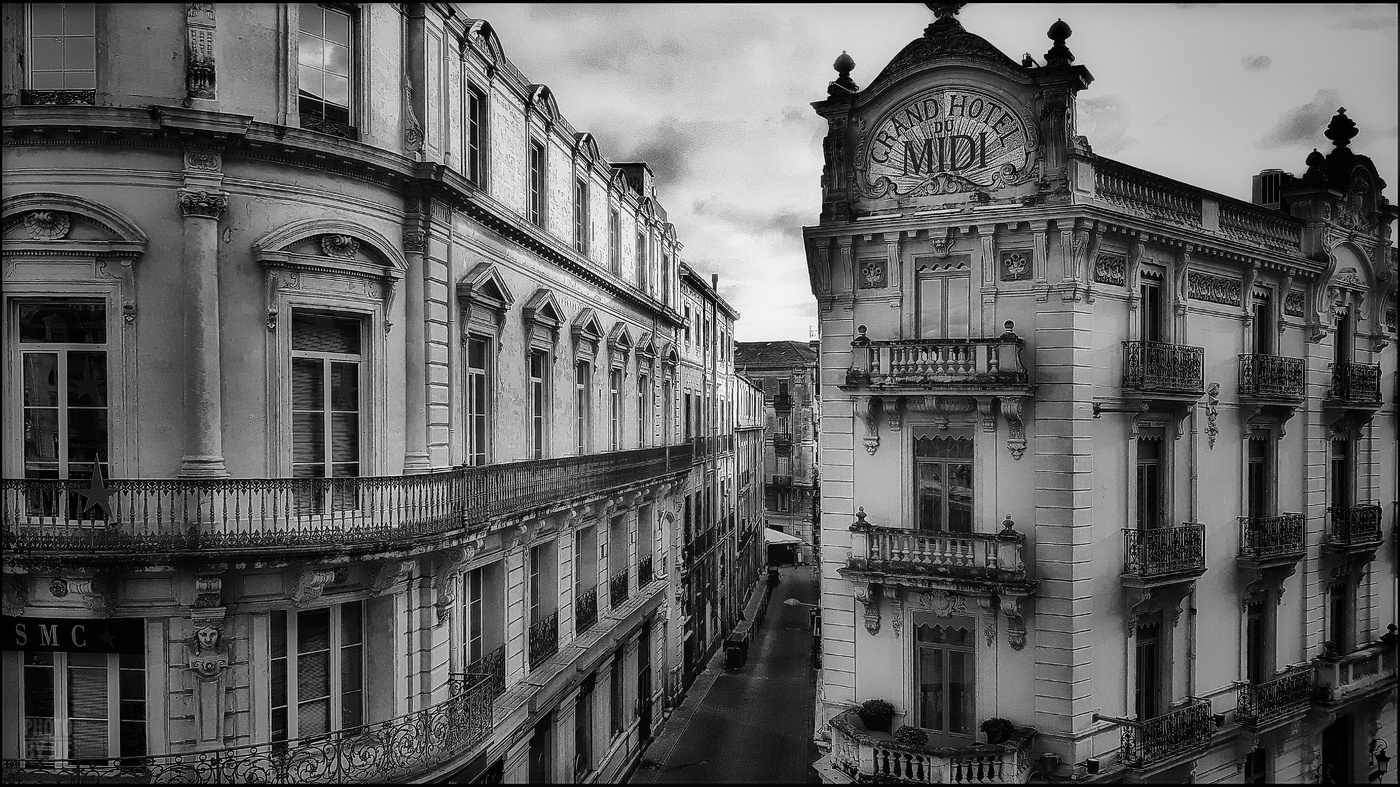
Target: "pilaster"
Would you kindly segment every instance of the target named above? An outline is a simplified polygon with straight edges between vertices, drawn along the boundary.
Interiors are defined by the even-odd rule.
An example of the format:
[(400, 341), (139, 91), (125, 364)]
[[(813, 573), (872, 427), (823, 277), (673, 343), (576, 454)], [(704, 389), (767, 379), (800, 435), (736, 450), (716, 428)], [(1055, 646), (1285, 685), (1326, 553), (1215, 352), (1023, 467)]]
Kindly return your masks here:
[(229, 476), (222, 453), (222, 409), (218, 258), (218, 226), (220, 218), (228, 203), (228, 195), (222, 191), (221, 155), (217, 151), (189, 150), (185, 153), (186, 168), (178, 200), (183, 219), (183, 255), (185, 267), (184, 318), (186, 361), (185, 390), (185, 450), (179, 475), (184, 478), (215, 478)]

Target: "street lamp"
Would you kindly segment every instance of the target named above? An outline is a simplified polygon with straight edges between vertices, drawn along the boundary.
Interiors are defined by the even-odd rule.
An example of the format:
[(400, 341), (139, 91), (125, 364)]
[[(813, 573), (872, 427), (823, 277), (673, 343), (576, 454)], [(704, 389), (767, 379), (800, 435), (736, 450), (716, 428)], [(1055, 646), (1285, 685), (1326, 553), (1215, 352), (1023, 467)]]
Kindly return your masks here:
[(804, 606), (813, 608), (817, 608), (819, 605), (800, 601), (794, 597), (791, 597), (783, 601), (783, 605), (792, 606)]

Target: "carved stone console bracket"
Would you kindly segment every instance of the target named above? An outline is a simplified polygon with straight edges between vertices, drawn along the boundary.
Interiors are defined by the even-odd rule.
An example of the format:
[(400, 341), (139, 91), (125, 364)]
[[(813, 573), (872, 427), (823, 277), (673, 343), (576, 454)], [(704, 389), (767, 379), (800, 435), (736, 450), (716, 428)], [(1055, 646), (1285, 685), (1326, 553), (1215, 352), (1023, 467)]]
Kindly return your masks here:
[(31, 594), (29, 588), (30, 575), (28, 573), (18, 574), (5, 573), (3, 579), (3, 614), (7, 616), (22, 616), (30, 600)]
[(291, 595), (291, 599), (296, 607), (302, 608), (318, 600), (322, 594), (326, 586), (335, 580), (336, 571), (332, 569), (303, 568), (297, 571)]
[(75, 577), (66, 577), (68, 591), (80, 595), (87, 610), (101, 617), (110, 617), (114, 612), (114, 587), (110, 576), (103, 570), (85, 572)]
[(885, 585), (883, 589), (885, 599), (888, 603), (890, 611), (890, 626), (894, 637), (899, 638), (901, 634), (903, 621), (903, 609), (898, 587), (893, 585)]
[(862, 440), (867, 454), (874, 455), (878, 448), (880, 440), (878, 429), (878, 414), (881, 408), (879, 397), (861, 396), (855, 399), (854, 404), (856, 417), (863, 423), (866, 433)]
[(1023, 455), (1027, 444), (1022, 416), (1025, 397), (1011, 396), (999, 397), (1001, 413), (1008, 427), (1007, 447), (1015, 460), (1021, 459)]
[(478, 548), (475, 544), (468, 544), (443, 551), (439, 556), (438, 566), (434, 574), (433, 583), (437, 623), (442, 626), (449, 618), (452, 606), (457, 602), (460, 577), (467, 563), (476, 555)]
[(880, 593), (878, 585), (856, 586), (855, 595), (856, 600), (860, 602), (864, 611), (864, 621), (867, 632), (873, 636), (879, 633), (880, 626), (880, 618), (879, 603)]
[(1007, 618), (1007, 626), (1008, 642), (1013, 649), (1018, 651), (1024, 648), (1026, 640), (1026, 626), (1022, 611), (1023, 597), (1002, 594), (998, 598), (1000, 611)]
[(413, 559), (386, 559), (375, 562), (366, 584), (368, 589), (372, 595), (381, 595), (395, 586), (403, 579), (411, 575), (416, 563)]

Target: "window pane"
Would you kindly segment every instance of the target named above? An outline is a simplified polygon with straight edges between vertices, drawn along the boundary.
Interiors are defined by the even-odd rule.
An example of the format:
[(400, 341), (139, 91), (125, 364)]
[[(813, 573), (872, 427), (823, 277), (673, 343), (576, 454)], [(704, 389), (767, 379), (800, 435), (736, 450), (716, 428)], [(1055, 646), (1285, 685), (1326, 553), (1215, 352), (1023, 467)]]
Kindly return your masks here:
[[(322, 82), (322, 71), (302, 64), (299, 68), (299, 81), (298, 86), (300, 95), (303, 101), (300, 111), (306, 114), (307, 110), (305, 103), (306, 96), (319, 100), (324, 94), (324, 88)], [(312, 111), (319, 114), (321, 110), (312, 106)]]
[[(318, 69), (323, 68), (323, 44), (322, 40), (313, 35), (303, 32), (298, 34), (298, 62), (300, 66)], [(307, 89), (309, 85), (319, 85), (319, 77), (314, 76), (309, 84), (306, 79), (306, 71), (304, 67), (302, 71), (302, 89)], [(313, 69), (312, 74), (317, 73)]]
[[(64, 11), (63, 34), (71, 36), (90, 36), (94, 34), (94, 22), (95, 4), (89, 3), (69, 3), (60, 6)], [(36, 8), (40, 4), (34, 4)]]
[(330, 730), (330, 702), (328, 698), (298, 703), (298, 724), (297, 737), (322, 735)]
[(943, 283), (942, 279), (922, 279), (919, 283), (918, 298), (919, 334), (921, 338), (934, 338), (943, 336), (942, 319)]
[(352, 317), (339, 317), (327, 314), (303, 312), (293, 312), (293, 323), (292, 349), (301, 351), (359, 355), (361, 346), (360, 331), (360, 320)]
[(86, 352), (74, 351), (68, 353), (68, 402), (69, 406), (90, 407), (105, 407), (107, 403), (106, 384), (106, 352)]
[(326, 101), (346, 108), (349, 104), (349, 84), (347, 78), (327, 72), (325, 76), (325, 86), (324, 97)]
[(297, 619), (298, 629), (297, 640), (299, 653), (328, 649), (330, 645), (329, 623), (330, 619), (328, 608), (309, 612), (299, 613)]
[[(64, 65), (64, 47), (62, 39), (43, 39), (37, 38), (32, 40), (29, 53), (31, 68), (37, 71), (54, 71), (61, 70)], [(41, 6), (36, 3), (33, 7), (37, 10)]]
[(20, 340), (24, 342), (78, 343), (102, 343), (106, 341), (105, 306), (97, 304), (52, 303), (48, 304), (21, 304), (19, 308)]
[(64, 88), (70, 90), (90, 90), (95, 89), (95, 71), (91, 70), (74, 71), (69, 70), (64, 73)]
[(331, 408), (336, 411), (356, 411), (359, 405), (358, 388), (358, 377), (359, 367), (357, 363), (333, 362), (331, 366)]
[(324, 407), (324, 396), (322, 386), (324, 374), (324, 362), (318, 359), (292, 358), (292, 406), (294, 410), (307, 411), (321, 411)]
[(56, 407), (58, 403), (57, 398), (58, 375), (57, 370), (58, 357), (56, 353), (24, 353), (23, 358), (23, 383), (24, 389), (23, 402), (26, 407)]
[(971, 654), (950, 651), (946, 653), (948, 661), (948, 732), (963, 735), (972, 734), (972, 718), (974, 710), (972, 706), (973, 690), (971, 681), (972, 673), (970, 662)]
[(951, 277), (946, 281), (947, 297), (947, 337), (966, 338), (969, 334), (969, 320), (968, 301), (969, 281), (968, 277)]
[(35, 36), (46, 35), (61, 35), (63, 31), (63, 5), (56, 3), (33, 3), (29, 5), (30, 12), (31, 34)]
[(943, 707), (945, 700), (943, 693), (943, 651), (933, 648), (919, 648), (919, 666), (920, 675), (919, 694), (922, 727), (940, 731), (945, 729)]
[(952, 464), (947, 467), (949, 474), (948, 505), (949, 510), (948, 529), (954, 532), (972, 532), (972, 466), (968, 464)]
[(943, 529), (943, 465), (937, 462), (919, 462), (917, 466), (917, 489), (919, 512), (919, 525), (920, 529), (937, 530)]
[(293, 453), (292, 460), (294, 464), (321, 463), (325, 460), (324, 418), (318, 413), (293, 413)]
[(299, 29), (319, 35), (323, 33), (323, 11), (316, 3), (301, 3), (299, 11)]
[(350, 73), (350, 51), (347, 46), (331, 43), (323, 44), (324, 68), (328, 73), (344, 77), (348, 77)]
[[(68, 416), (68, 461), (71, 468), (74, 463), (90, 463), (96, 461), (106, 462), (110, 455), (107, 440), (108, 435), (106, 410), (90, 409), (70, 409)], [(82, 468), (90, 473), (91, 467)]]
[(122, 721), (120, 725), (120, 747), (119, 752), (121, 757), (138, 757), (147, 754), (146, 739), (146, 725), (144, 721)]
[(350, 19), (347, 14), (330, 11), (325, 11), (324, 15), (325, 25), (324, 37), (330, 41), (346, 46), (349, 42)]
[(59, 71), (48, 71), (42, 72), (36, 71), (31, 73), (30, 84), (30, 88), (36, 90), (60, 90), (65, 88), (65, 81), (63, 72)]
[[(73, 718), (98, 719), (106, 719), (108, 714), (107, 695), (107, 673), (105, 664), (101, 667), (71, 666), (68, 671), (69, 716)], [(105, 654), (84, 654), (70, 653), (69, 658), (70, 662), (75, 661), (75, 657), (81, 655), (99, 655), (105, 663)], [(103, 739), (105, 744), (105, 728)]]
[(72, 37), (64, 39), (64, 68), (71, 70), (91, 70), (95, 68), (95, 48), (94, 37), (82, 36), (84, 37)]
[(357, 461), (359, 457), (358, 448), (358, 428), (359, 422), (358, 415), (353, 413), (336, 413), (331, 416), (332, 437), (331, 444), (331, 461), (337, 463), (352, 463)]

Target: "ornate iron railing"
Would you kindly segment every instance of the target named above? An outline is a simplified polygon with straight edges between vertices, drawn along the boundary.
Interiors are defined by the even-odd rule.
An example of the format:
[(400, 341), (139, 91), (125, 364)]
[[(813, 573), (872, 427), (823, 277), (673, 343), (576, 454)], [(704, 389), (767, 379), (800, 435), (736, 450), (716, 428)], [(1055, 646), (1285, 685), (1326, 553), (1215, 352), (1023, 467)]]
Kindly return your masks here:
[(0, 546), (9, 551), (93, 551), (146, 552), (317, 548), (376, 545), (459, 530), (485, 529), (496, 519), (689, 469), (692, 446), (674, 445), (599, 454), (468, 467), (412, 475), (321, 479), (308, 478), (108, 480), (105, 511), (96, 504), (89, 480), (0, 479)]
[(793, 445), (793, 440), (791, 434), (774, 434), (773, 439), (774, 449), (778, 454), (782, 455), (790, 453)]
[(327, 119), (321, 113), (302, 108), (300, 115), (300, 126), (305, 129), (324, 133), (351, 140), (358, 140), (358, 131), (355, 126)]
[(1303, 361), (1299, 359), (1260, 354), (1240, 354), (1239, 359), (1239, 395), (1271, 399), (1302, 400), (1305, 396), (1304, 369)]
[(1109, 203), (1132, 212), (1188, 226), (1200, 227), (1202, 223), (1202, 200), (1200, 195), (1185, 185), (1133, 167), (1099, 157), (1094, 162), (1096, 196)]
[(21, 104), (30, 105), (64, 106), (71, 105), (94, 105), (96, 90), (21, 90)]
[(597, 586), (579, 592), (575, 599), (575, 634), (580, 634), (586, 631), (596, 623), (598, 617), (597, 600)]
[(784, 475), (774, 474), (769, 482), (769, 485), (777, 487), (787, 487), (793, 484), (793, 475)]
[(1142, 768), (1163, 763), (1169, 760), (1203, 750), (1209, 746), (1215, 727), (1209, 700), (1191, 698), (1187, 703), (1160, 716), (1142, 721), (1123, 721), (1122, 726), (1122, 761), (1129, 767)]
[(501, 645), (470, 664), (466, 670), (466, 674), (487, 676), (489, 682), (488, 692), (492, 698), (496, 697), (503, 693), (505, 688), (505, 646)]
[(557, 610), (530, 625), (528, 636), (529, 650), (529, 664), (532, 669), (536, 668), (558, 651), (558, 614)]
[(863, 333), (852, 342), (852, 364), (847, 374), (848, 384), (865, 383), (872, 387), (915, 386), (957, 384), (992, 385), (1017, 385), (1028, 383), (1028, 373), (1021, 360), (1024, 341), (1011, 330), (1012, 323), (1006, 322), (1007, 330), (996, 338), (871, 340)]
[(653, 559), (650, 555), (640, 561), (638, 567), (638, 587), (643, 587), (651, 582), (653, 578)]
[(1125, 389), (1147, 393), (1165, 393), (1202, 395), (1204, 391), (1203, 374), (1204, 348), (1149, 341), (1124, 341), (1123, 385)]
[(1328, 507), (1330, 525), (1328, 546), (1341, 549), (1372, 548), (1383, 541), (1381, 525), (1381, 507), (1377, 502), (1346, 507)]
[(860, 571), (875, 571), (899, 574), (958, 577), (968, 579), (1023, 579), (1027, 573), (1022, 554), (1024, 536), (1014, 529), (1014, 523), (1008, 518), (1003, 524), (1005, 529), (995, 534), (924, 531), (878, 526), (865, 523), (863, 508), (856, 524), (851, 526), (852, 546), (848, 567)]
[(493, 728), (493, 699), (488, 675), (453, 676), (451, 697), (442, 703), (392, 719), (305, 738), (184, 753), (94, 761), (6, 759), (0, 767), (4, 782), (97, 782), (231, 784), (352, 784), (410, 782), (432, 777), (436, 768), (467, 753), (490, 736)]
[(1313, 668), (1309, 663), (1289, 666), (1282, 673), (1267, 681), (1260, 683), (1236, 682), (1239, 689), (1236, 713), (1236, 719), (1240, 724), (1255, 728), (1309, 709), (1313, 683)]
[(1332, 373), (1329, 397), (1351, 404), (1376, 405), (1381, 404), (1380, 380), (1381, 372), (1379, 364), (1340, 362), (1330, 364)]
[(1125, 575), (1143, 577), (1153, 577), (1205, 570), (1205, 526), (1198, 523), (1186, 523), (1180, 526), (1143, 529), (1127, 528), (1123, 530), (1125, 549)]
[(1239, 557), (1252, 560), (1259, 560), (1288, 557), (1299, 558), (1306, 552), (1306, 518), (1301, 514), (1294, 513), (1271, 517), (1239, 517)]
[(609, 581), (610, 599), (610, 606), (613, 608), (619, 607), (626, 602), (629, 596), (629, 572), (626, 568), (621, 573), (611, 576)]
[(1349, 654), (1338, 657), (1319, 657), (1313, 661), (1315, 680), (1312, 698), (1321, 703), (1339, 703), (1375, 690), (1380, 687), (1393, 686), (1400, 675), (1397, 671), (1398, 653), (1392, 626), (1389, 643), (1384, 637)]
[(831, 765), (859, 783), (950, 784), (1025, 784), (1031, 776), (1030, 745), (1038, 732), (1033, 728), (1017, 726), (1007, 742), (1000, 744), (970, 744), (960, 747), (912, 746), (898, 743), (884, 736), (878, 738), (867, 732), (854, 711), (846, 711), (831, 719)]

